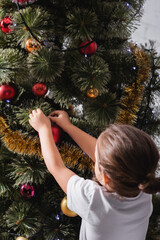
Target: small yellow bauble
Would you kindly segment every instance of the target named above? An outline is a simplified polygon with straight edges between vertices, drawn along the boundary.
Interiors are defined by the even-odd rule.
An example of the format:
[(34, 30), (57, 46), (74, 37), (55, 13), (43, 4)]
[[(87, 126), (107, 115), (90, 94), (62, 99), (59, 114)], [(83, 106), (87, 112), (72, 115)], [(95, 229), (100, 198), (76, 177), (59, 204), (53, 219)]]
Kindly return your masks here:
[(34, 39), (30, 38), (26, 41), (25, 46), (26, 50), (31, 53), (34, 51), (35, 51), (39, 50), (40, 46), (39, 43)]
[(70, 217), (74, 217), (78, 215), (73, 211), (70, 210), (67, 206), (67, 196), (66, 196), (62, 199), (61, 204), (61, 209), (64, 214)]
[(93, 88), (92, 84), (90, 87), (91, 88), (87, 90), (87, 96), (90, 98), (96, 98), (97, 97), (99, 93), (97, 88)]
[(17, 237), (16, 240), (29, 240), (27, 238), (20, 236), (21, 237)]

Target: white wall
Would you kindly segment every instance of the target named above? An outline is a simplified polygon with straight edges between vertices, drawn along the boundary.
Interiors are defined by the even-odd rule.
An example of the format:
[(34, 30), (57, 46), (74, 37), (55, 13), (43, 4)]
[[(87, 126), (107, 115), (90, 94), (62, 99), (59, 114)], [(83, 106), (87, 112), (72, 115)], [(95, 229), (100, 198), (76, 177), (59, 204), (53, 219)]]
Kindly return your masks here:
[(140, 26), (138, 26), (138, 27), (132, 35), (132, 40), (138, 44), (142, 43), (143, 44), (148, 43), (149, 39), (150, 40), (156, 41), (156, 44), (155, 44), (157, 52), (160, 54), (160, 0), (146, 0), (144, 6), (144, 12), (142, 17), (140, 21)]

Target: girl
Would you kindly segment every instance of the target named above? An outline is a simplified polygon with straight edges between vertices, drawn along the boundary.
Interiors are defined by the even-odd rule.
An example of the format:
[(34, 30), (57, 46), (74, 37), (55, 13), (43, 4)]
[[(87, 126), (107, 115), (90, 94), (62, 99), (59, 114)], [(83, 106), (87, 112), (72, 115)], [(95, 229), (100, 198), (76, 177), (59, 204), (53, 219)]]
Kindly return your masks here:
[[(150, 216), (152, 212), (152, 193), (157, 193), (160, 189), (160, 179), (155, 177), (155, 172), (158, 166), (159, 154), (157, 147), (148, 135), (144, 132), (132, 126), (126, 125), (111, 125), (96, 139), (75, 126), (70, 122), (68, 114), (63, 111), (55, 111), (47, 118), (40, 109), (31, 111), (29, 123), (39, 134), (42, 152), (47, 168), (67, 195), (67, 204), (70, 209), (78, 214), (82, 219), (80, 234), (79, 240), (145, 240), (147, 230)], [(53, 121), (62, 128), (65, 132), (69, 134), (85, 153), (89, 155), (95, 162), (95, 174), (100, 184), (91, 180), (87, 180), (78, 176), (64, 165), (59, 152), (54, 142), (51, 129), (51, 121)]]

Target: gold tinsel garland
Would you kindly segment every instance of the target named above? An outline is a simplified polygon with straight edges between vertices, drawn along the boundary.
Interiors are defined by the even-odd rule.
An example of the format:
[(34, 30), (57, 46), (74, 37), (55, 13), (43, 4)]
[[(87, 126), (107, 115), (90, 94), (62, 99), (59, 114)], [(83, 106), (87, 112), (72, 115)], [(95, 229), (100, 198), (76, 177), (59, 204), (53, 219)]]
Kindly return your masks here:
[(94, 163), (89, 156), (82, 151), (82, 150), (75, 146), (68, 143), (62, 143), (59, 149), (62, 158), (65, 164), (69, 167), (75, 168), (75, 166), (78, 171), (83, 171), (88, 170), (92, 171), (94, 168)]
[[(125, 87), (125, 97), (122, 97), (121, 102), (122, 108), (117, 118), (116, 123), (133, 124), (136, 119), (136, 114), (139, 108), (140, 103), (142, 98), (142, 94), (144, 89), (144, 82), (148, 80), (149, 75), (150, 71), (150, 67), (149, 60), (145, 52), (132, 44), (130, 44), (132, 51), (135, 56), (138, 69), (136, 84), (134, 83), (130, 86)], [(19, 154), (31, 156), (37, 156), (42, 158), (39, 139), (36, 137), (29, 137), (24, 134), (20, 131), (15, 131), (11, 130), (7, 124), (5, 119), (0, 115), (0, 132), (1, 138), (5, 145), (9, 150)], [(72, 168), (76, 167), (78, 170), (83, 171), (88, 170), (92, 171), (94, 167), (93, 161), (81, 150), (79, 148), (68, 143), (62, 144), (59, 148), (62, 158), (64, 162), (67, 166)]]
[(20, 131), (15, 131), (11, 130), (9, 126), (7, 124), (5, 119), (1, 116), (0, 117), (0, 132), (1, 138), (7, 148), (11, 151), (15, 153), (22, 154), (22, 155), (37, 156), (42, 157), (39, 140), (37, 137), (29, 137), (24, 134)]
[(139, 109), (140, 104), (142, 99), (144, 87), (144, 83), (148, 80), (150, 72), (150, 64), (149, 59), (147, 55), (143, 50), (132, 44), (130, 44), (131, 49), (136, 59), (136, 64), (138, 68), (137, 77), (136, 82), (131, 85), (126, 87), (124, 93), (124, 95), (121, 100), (121, 109), (117, 117), (116, 122), (116, 123), (127, 124), (132, 124), (136, 121), (137, 115), (136, 115)]
[[(21, 131), (15, 131), (11, 130), (7, 124), (5, 119), (1, 116), (0, 117), (0, 132), (1, 138), (7, 148), (11, 151), (15, 153), (22, 154), (22, 155), (35, 156), (42, 158), (42, 157), (39, 138), (35, 137), (29, 137), (24, 134), (23, 135)], [(79, 148), (68, 143), (62, 143), (60, 147), (59, 148), (62, 158), (65, 164), (69, 167), (73, 168), (77, 165), (78, 161), (79, 163), (77, 167), (77, 170), (84, 171), (88, 169), (92, 171), (94, 167), (93, 161), (81, 150)]]

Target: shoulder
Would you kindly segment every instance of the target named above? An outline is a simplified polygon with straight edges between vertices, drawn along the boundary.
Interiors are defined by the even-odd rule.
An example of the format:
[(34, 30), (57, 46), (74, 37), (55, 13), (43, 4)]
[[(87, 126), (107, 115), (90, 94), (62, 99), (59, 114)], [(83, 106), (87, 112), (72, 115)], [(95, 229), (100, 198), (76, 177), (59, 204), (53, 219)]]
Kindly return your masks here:
[(102, 207), (103, 195), (102, 190), (100, 185), (99, 185), (94, 181), (89, 179), (85, 179), (76, 175), (73, 175), (69, 180), (67, 186), (67, 204), (68, 208), (75, 212), (82, 218), (86, 220), (88, 220), (90, 217), (91, 212), (94, 211), (95, 213), (95, 209), (99, 209)]
[(92, 195), (94, 191), (98, 190), (101, 187), (94, 181), (89, 179), (85, 179), (82, 177), (77, 176), (79, 175), (75, 175), (71, 177), (68, 182), (67, 187), (67, 196), (70, 191), (76, 191), (78, 195), (79, 194), (83, 192), (83, 194), (88, 196), (88, 197)]

